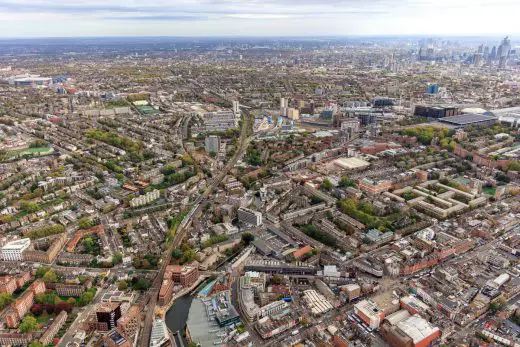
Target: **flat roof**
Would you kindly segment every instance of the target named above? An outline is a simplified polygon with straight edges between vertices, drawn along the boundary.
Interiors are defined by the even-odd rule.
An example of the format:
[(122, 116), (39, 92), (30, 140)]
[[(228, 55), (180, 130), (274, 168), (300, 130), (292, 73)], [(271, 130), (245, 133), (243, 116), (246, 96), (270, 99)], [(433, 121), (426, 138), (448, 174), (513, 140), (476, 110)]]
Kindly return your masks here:
[(413, 340), (414, 344), (416, 344), (426, 338), (439, 331), (439, 328), (433, 326), (427, 321), (418, 315), (414, 315), (406, 319), (397, 323), (397, 327), (407, 334)]
[(497, 117), (484, 115), (480, 114), (462, 114), (464, 115), (453, 116), (440, 118), (439, 121), (446, 123), (448, 123), (458, 125), (468, 125), (470, 124), (483, 122), (493, 120), (497, 121)]
[(370, 165), (368, 162), (359, 158), (354, 157), (351, 157), (347, 158), (340, 158), (335, 160), (334, 163), (339, 166), (346, 169), (353, 169), (366, 167)]

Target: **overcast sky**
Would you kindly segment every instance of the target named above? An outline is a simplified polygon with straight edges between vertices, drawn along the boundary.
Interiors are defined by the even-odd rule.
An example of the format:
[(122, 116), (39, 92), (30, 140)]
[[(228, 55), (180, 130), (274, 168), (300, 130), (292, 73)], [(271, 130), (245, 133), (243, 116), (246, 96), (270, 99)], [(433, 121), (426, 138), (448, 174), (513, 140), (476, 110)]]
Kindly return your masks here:
[(0, 37), (94, 36), (289, 36), (354, 35), (511, 35), (520, 34), (520, 27), (517, 23), (520, 10), (520, 0), (138, 0), (0, 0)]

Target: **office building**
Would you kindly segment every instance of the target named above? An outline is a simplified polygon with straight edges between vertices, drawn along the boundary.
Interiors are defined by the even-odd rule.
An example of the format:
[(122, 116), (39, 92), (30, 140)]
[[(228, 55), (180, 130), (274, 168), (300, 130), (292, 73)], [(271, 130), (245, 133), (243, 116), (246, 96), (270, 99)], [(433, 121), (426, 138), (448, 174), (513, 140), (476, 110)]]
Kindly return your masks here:
[(212, 136), (207, 136), (205, 139), (205, 151), (208, 153), (213, 153), (217, 154), (220, 150), (220, 144), (221, 146), (220, 137), (215, 135), (210, 135)]
[[(119, 303), (101, 303), (98, 307), (96, 311), (97, 322), (103, 324), (101, 325), (106, 325), (106, 331), (116, 328), (116, 323), (121, 316), (121, 311)], [(102, 330), (104, 329), (99, 329)]]
[(262, 225), (262, 213), (257, 211), (254, 211), (250, 209), (244, 207), (240, 207), (238, 210), (238, 217), (239, 221), (255, 227)]
[(416, 105), (414, 111), (414, 115), (420, 117), (432, 118), (436, 119), (458, 115), (460, 112), (459, 108), (450, 106), (434, 106)]
[(170, 265), (172, 272), (172, 278), (175, 282), (179, 283), (184, 287), (188, 287), (195, 283), (198, 280), (199, 274), (197, 267), (189, 266)]
[(29, 238), (25, 238), (9, 242), (2, 247), (2, 259), (6, 261), (22, 261), (22, 252), (29, 248), (31, 242)]

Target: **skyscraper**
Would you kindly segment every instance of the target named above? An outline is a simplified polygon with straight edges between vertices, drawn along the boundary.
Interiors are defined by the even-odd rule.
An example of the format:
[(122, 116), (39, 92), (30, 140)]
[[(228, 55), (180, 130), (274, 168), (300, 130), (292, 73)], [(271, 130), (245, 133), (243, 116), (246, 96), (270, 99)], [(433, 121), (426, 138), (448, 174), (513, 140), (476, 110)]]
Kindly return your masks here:
[(493, 61), (495, 60), (497, 55), (497, 51), (496, 46), (493, 46), (493, 47), (489, 56), (489, 60)]
[(499, 68), (504, 69), (502, 68), (506, 68), (507, 62), (511, 48), (511, 44), (510, 39), (506, 36), (502, 41), (498, 49), (497, 56), (498, 54), (499, 64)]
[(235, 114), (239, 114), (240, 112), (240, 106), (239, 101), (233, 101), (233, 111)]

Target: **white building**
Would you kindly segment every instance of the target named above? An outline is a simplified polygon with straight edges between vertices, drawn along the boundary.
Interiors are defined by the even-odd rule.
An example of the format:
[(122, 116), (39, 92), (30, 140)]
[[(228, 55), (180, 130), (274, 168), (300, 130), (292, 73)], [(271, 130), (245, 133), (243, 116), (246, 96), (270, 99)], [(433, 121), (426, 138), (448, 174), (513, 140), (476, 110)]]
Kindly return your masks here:
[(166, 325), (163, 320), (157, 319), (156, 319), (153, 324), (153, 325), (150, 338), (150, 347), (159, 347), (161, 346), (168, 341), (169, 341), (169, 337)]
[(22, 261), (22, 255), (23, 251), (29, 247), (31, 242), (29, 238), (21, 239), (9, 242), (2, 247), (2, 259), (6, 261)]
[(207, 153), (212, 153), (212, 152), (217, 154), (220, 150), (220, 138), (219, 136), (211, 135), (212, 136), (207, 136), (205, 139), (205, 149)]
[(315, 290), (306, 290), (302, 293), (304, 293), (303, 299), (314, 315), (318, 315), (323, 314), (333, 309), (332, 305), (324, 296), (320, 294)]
[(289, 307), (288, 303), (282, 300), (278, 300), (270, 303), (260, 308), (260, 316), (262, 317), (274, 315), (283, 311)]
[(239, 221), (253, 226), (256, 227), (262, 225), (262, 213), (257, 211), (254, 211), (250, 209), (244, 207), (240, 207), (238, 210), (238, 217)]
[(160, 198), (160, 191), (156, 189), (152, 191), (141, 196), (135, 198), (130, 201), (130, 206), (133, 208), (146, 205)]
[(240, 105), (239, 101), (233, 101), (233, 111), (235, 114), (236, 115), (240, 114)]

